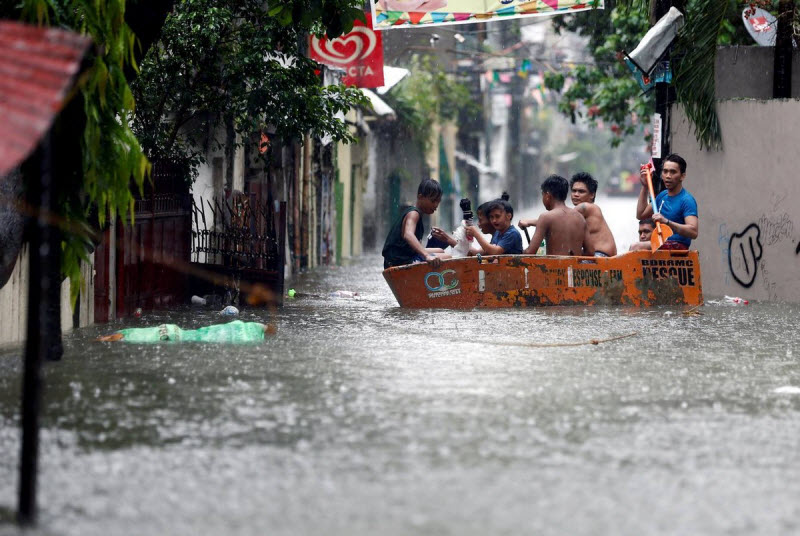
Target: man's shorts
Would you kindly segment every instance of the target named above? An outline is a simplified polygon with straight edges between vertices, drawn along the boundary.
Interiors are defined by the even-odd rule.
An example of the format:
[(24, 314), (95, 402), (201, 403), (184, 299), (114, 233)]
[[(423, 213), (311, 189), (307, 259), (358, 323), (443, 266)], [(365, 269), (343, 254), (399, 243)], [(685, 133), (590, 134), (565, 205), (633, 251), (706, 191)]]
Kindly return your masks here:
[(598, 257), (607, 258), (611, 256), (605, 253), (606, 252), (599, 251), (595, 251), (594, 253), (594, 257)]
[(687, 245), (682, 243), (675, 240), (666, 240), (663, 245), (657, 249), (662, 250), (688, 250), (689, 248)]
[(417, 254), (413, 257), (412, 262), (412, 263), (421, 262), (427, 262), (427, 259), (421, 255), (419, 254)]

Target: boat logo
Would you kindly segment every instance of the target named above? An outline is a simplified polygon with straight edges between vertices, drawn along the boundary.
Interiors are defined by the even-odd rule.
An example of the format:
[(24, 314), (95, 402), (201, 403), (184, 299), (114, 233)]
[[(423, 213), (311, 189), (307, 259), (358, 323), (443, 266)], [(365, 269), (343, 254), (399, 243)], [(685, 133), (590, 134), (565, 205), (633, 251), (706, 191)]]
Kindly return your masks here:
[(424, 279), (424, 283), (429, 292), (428, 297), (436, 297), (444, 295), (452, 295), (461, 293), (457, 288), (461, 282), (455, 277), (456, 271), (452, 269), (448, 269), (441, 272), (430, 272), (425, 275)]

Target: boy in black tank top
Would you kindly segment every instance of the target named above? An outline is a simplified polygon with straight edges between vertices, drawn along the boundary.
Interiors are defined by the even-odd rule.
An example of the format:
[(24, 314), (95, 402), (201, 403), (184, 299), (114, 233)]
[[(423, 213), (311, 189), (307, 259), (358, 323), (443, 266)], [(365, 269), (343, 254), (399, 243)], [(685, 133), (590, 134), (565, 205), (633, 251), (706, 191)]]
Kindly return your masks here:
[(420, 182), (415, 206), (407, 207), (393, 225), (388, 235), (382, 251), (384, 259), (384, 268), (408, 264), (415, 262), (427, 262), (434, 267), (438, 267), (443, 259), (451, 258), (440, 248), (425, 248), (420, 241), (425, 233), (421, 219), (422, 214), (433, 214), (438, 207), (441, 200), (442, 191), (438, 182), (432, 179), (425, 179)]

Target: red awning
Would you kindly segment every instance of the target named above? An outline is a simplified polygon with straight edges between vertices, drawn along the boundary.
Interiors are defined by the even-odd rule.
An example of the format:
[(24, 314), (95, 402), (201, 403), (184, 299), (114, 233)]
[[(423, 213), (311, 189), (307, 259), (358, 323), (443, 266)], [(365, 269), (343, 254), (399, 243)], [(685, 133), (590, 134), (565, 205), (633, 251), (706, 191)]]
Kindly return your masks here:
[(31, 26), (9, 21), (0, 21), (0, 178), (24, 161), (36, 147), (49, 128), (64, 104), (65, 99), (75, 83), (83, 58), (91, 43), (90, 38), (64, 30)]

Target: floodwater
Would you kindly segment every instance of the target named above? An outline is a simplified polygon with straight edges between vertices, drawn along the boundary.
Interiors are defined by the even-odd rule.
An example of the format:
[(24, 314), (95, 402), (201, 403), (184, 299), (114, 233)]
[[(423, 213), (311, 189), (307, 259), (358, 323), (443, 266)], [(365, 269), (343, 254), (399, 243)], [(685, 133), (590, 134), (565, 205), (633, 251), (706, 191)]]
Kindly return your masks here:
[[(293, 283), (302, 294), (273, 316), (262, 310), (243, 310), (242, 319), (274, 320), (278, 333), (258, 346), (166, 345), (149, 346), (91, 342), (94, 337), (122, 325), (91, 327), (66, 336), (64, 361), (47, 364), (41, 442), (40, 527), (27, 534), (68, 535), (165, 534), (210, 535), (535, 535), (787, 534), (800, 532), (800, 350), (797, 331), (798, 305), (756, 303), (748, 306), (705, 305), (702, 316), (684, 316), (681, 309), (573, 308), (456, 311), (400, 310), (380, 274), (381, 258), (371, 255), (345, 267), (317, 269)], [(18, 534), (11, 521), (15, 507), (19, 440), (20, 351), (0, 351), (0, 534)], [(191, 327), (222, 321), (212, 310), (187, 309), (150, 315), (126, 325), (152, 325), (168, 321)], [(328, 297), (335, 289), (359, 292), (357, 300)], [(594, 345), (562, 345), (626, 335), (630, 337)]]

